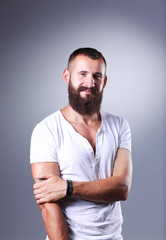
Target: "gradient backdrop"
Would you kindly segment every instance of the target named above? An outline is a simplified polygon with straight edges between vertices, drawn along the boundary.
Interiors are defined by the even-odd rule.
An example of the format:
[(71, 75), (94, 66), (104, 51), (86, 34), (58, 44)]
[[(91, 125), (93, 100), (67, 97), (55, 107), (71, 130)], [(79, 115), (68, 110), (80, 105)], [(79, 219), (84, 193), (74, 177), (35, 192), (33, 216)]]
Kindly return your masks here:
[(69, 54), (78, 47), (95, 47), (103, 53), (108, 63), (108, 83), (104, 93), (102, 109), (124, 117), (129, 121), (132, 130), (133, 142), (132, 152), (134, 169), (132, 191), (127, 201), (122, 203), (124, 219), (123, 232), (124, 240), (165, 240), (166, 215), (165, 211), (166, 191), (165, 183), (166, 179), (166, 153), (165, 146), (166, 142), (165, 125), (166, 118), (165, 99), (166, 88), (165, 55), (165, 20), (166, 12), (164, 0), (91, 0), (87, 1), (75, 0), (62, 1), (50, 0), (0, 0), (0, 7), (0, 100), (1, 112), (0, 123), (0, 148), (0, 239), (7, 240), (44, 240), (45, 232), (40, 212), (34, 200), (32, 188), (33, 182), (31, 175), (29, 161), (29, 149), (31, 133), (36, 124), (48, 115), (67, 104), (67, 87), (62, 79), (62, 72), (66, 65)]

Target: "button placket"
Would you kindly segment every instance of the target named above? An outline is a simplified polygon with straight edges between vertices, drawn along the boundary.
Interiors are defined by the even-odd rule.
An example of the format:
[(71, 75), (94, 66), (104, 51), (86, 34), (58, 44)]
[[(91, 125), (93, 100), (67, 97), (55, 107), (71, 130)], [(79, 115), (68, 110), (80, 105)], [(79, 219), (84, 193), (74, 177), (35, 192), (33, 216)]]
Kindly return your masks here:
[(94, 157), (93, 167), (94, 171), (94, 173), (97, 179), (99, 179), (99, 169), (100, 157), (101, 159), (100, 155), (101, 151), (100, 153), (101, 144), (100, 140), (101, 142), (101, 136), (102, 132), (100, 128), (100, 130), (97, 134), (96, 139), (96, 153)]
[(78, 133), (77, 132), (77, 136), (81, 139), (80, 140), (82, 143), (84, 147), (88, 153), (90, 157), (91, 160), (95, 160), (93, 159), (95, 158), (93, 149), (91, 145), (87, 139)]

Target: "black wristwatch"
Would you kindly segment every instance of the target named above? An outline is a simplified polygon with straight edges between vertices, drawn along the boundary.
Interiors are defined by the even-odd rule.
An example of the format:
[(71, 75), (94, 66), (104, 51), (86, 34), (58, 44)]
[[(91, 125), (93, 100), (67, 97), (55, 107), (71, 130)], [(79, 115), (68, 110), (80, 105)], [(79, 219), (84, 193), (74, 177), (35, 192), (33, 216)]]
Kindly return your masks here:
[(73, 192), (73, 188), (72, 181), (70, 180), (66, 180), (67, 182), (66, 196), (67, 197), (71, 197)]

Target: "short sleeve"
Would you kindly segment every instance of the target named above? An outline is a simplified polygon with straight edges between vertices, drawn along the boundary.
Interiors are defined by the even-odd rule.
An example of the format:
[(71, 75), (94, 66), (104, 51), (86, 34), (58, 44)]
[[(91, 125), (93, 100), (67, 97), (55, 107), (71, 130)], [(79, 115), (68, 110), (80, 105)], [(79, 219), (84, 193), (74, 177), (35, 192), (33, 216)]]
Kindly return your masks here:
[(124, 148), (130, 151), (131, 151), (131, 132), (130, 127), (127, 121), (123, 118), (121, 122), (120, 133), (119, 132), (118, 147), (120, 148)]
[(58, 162), (57, 149), (54, 138), (51, 131), (50, 130), (46, 124), (41, 122), (35, 127), (32, 133), (31, 139), (30, 150), (30, 163), (45, 162)]

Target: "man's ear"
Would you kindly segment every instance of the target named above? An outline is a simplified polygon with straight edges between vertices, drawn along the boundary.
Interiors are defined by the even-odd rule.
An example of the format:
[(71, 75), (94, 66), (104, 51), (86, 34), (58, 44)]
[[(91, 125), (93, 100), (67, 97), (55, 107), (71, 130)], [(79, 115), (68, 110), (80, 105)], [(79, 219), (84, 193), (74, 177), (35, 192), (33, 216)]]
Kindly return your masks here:
[(107, 81), (107, 76), (105, 76), (103, 88), (105, 88)]
[(69, 73), (68, 69), (65, 69), (63, 72), (63, 78), (64, 80), (68, 85), (70, 77), (70, 71)]

